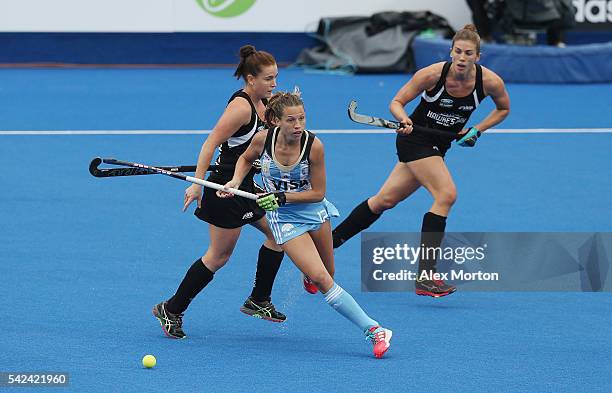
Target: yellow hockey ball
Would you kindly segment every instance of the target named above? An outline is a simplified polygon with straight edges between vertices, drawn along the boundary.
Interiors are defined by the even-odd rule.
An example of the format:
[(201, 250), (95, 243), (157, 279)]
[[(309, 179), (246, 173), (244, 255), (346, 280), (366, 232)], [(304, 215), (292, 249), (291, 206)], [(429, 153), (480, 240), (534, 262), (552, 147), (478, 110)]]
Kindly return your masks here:
[(145, 355), (142, 360), (142, 363), (145, 368), (153, 368), (156, 364), (156, 358), (152, 355)]

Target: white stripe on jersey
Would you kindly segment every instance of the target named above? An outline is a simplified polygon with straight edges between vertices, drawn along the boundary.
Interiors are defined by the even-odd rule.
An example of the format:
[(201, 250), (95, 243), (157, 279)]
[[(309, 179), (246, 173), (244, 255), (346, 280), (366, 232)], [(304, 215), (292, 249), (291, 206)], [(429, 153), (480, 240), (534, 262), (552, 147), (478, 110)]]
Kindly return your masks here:
[(425, 101), (430, 103), (435, 101), (440, 97), (444, 90), (444, 86), (443, 85), (437, 94), (436, 94), (432, 97), (429, 96), (426, 91), (423, 91), (422, 96)]
[(229, 147), (232, 148), (248, 142), (249, 140), (254, 134), (257, 130), (258, 116), (255, 117), (255, 122), (252, 129), (246, 134), (241, 136), (235, 137), (230, 137), (227, 141)]
[(475, 107), (477, 108), (479, 106), (480, 102), (478, 98), (478, 96), (477, 89), (474, 89), (473, 94), (474, 101), (475, 103)]

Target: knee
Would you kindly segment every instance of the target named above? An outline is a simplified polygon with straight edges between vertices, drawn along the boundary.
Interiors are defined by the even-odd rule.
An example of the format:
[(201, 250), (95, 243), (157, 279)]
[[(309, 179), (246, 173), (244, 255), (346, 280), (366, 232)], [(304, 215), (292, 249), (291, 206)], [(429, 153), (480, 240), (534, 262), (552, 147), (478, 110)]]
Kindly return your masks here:
[(457, 197), (457, 193), (456, 188), (453, 187), (445, 190), (438, 195), (436, 199), (437, 203), (444, 206), (451, 207), (456, 201)]
[(333, 280), (330, 275), (331, 274), (327, 272), (328, 271), (323, 269), (312, 276), (309, 276), (310, 280), (322, 291), (324, 291), (327, 289), (331, 288), (332, 285), (333, 287)]
[(203, 258), (203, 262), (211, 271), (215, 271), (219, 269), (225, 265), (231, 256), (232, 252), (231, 250), (227, 250), (215, 251), (208, 250)]
[(371, 210), (375, 213), (379, 214), (386, 210), (390, 209), (396, 206), (400, 201), (388, 195), (377, 195), (370, 199), (370, 204)]

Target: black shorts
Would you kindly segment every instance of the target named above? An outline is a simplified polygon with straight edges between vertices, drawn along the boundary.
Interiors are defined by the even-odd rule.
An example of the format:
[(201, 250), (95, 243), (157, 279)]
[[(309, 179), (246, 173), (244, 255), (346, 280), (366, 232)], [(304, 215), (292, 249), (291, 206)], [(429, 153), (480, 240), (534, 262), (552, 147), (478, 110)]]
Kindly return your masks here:
[[(196, 217), (215, 226), (229, 229), (238, 228), (257, 221), (265, 216), (265, 211), (258, 206), (255, 201), (246, 198), (235, 196), (231, 198), (219, 198), (216, 194), (216, 190), (204, 186), (202, 201), (202, 208), (196, 208), (194, 213)], [(255, 188), (253, 181), (248, 177), (239, 189), (253, 193), (259, 192)], [(220, 184), (224, 184), (230, 179), (217, 179), (211, 176), (208, 180)]]
[(445, 145), (436, 146), (435, 142), (429, 143), (419, 140), (418, 141), (412, 140), (410, 135), (405, 136), (401, 135), (397, 135), (396, 140), (396, 147), (398, 158), (400, 162), (410, 162), (433, 156), (439, 156), (443, 158), (449, 146)]

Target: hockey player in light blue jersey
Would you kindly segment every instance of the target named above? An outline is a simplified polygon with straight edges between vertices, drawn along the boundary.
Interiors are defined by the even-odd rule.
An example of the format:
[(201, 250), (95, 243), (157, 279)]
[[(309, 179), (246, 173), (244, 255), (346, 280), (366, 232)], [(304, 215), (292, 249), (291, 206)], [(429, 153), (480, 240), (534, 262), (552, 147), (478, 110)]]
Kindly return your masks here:
[[(323, 144), (315, 135), (305, 129), (305, 112), (303, 103), (299, 95), (294, 93), (276, 93), (269, 101), (265, 115), (269, 130), (257, 133), (248, 148), (239, 159), (232, 179), (225, 187), (238, 187), (256, 159), (261, 159), (262, 177), (267, 193), (260, 196), (256, 203), (264, 209), (275, 239), (294, 263), (313, 283), (325, 297), (326, 302), (342, 315), (358, 326), (372, 343), (375, 356), (380, 359), (389, 348), (392, 331), (382, 327), (365, 313), (351, 295), (334, 282), (334, 261), (330, 217), (339, 215), (337, 209), (325, 199), (326, 181)], [(220, 191), (220, 196), (230, 197), (232, 195)]]

